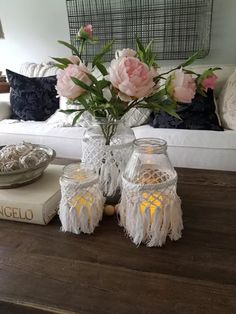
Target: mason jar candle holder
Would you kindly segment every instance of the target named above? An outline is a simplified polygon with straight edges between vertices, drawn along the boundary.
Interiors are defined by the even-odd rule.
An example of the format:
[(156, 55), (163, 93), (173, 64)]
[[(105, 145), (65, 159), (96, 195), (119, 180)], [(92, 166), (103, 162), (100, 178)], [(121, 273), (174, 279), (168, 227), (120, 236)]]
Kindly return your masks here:
[(99, 222), (102, 218), (105, 199), (99, 185), (98, 176), (93, 168), (87, 166), (83, 163), (75, 163), (64, 167), (63, 174), (60, 179), (61, 191), (61, 199), (59, 209), (59, 215), (62, 226), (61, 230), (65, 232), (71, 232), (77, 234), (84, 233), (89, 234), (93, 233), (96, 226), (98, 226)]
[(117, 208), (119, 216), (119, 224), (124, 227), (128, 235), (137, 246), (143, 242), (149, 247), (156, 246), (162, 246), (165, 242), (168, 235), (171, 240), (178, 240), (181, 236), (181, 232), (183, 228), (181, 202), (176, 192), (177, 178), (177, 174), (171, 164), (167, 154), (167, 146), (165, 141), (161, 139), (143, 138), (134, 141), (134, 150), (125, 170), (122, 177), (122, 190), (121, 201)]

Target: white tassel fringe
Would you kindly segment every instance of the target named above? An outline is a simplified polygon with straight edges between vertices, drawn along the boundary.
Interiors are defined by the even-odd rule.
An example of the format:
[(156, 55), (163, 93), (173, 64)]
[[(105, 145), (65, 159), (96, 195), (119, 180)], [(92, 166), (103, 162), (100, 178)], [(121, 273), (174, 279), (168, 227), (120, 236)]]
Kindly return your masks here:
[[(147, 204), (147, 197), (143, 198), (143, 193), (147, 194), (147, 191), (143, 191), (141, 186), (130, 183), (123, 178), (123, 185), (121, 201), (117, 207), (119, 216), (119, 225), (124, 227), (129, 237), (130, 237), (134, 244), (139, 245), (143, 242), (149, 247), (157, 246), (161, 247), (166, 241), (167, 235), (172, 240), (177, 240), (181, 238), (181, 232), (183, 229), (181, 201), (176, 192), (176, 186), (172, 185), (158, 192), (162, 197), (162, 201), (160, 205), (155, 207), (153, 211), (153, 203)], [(154, 188), (153, 192), (149, 190), (148, 194), (153, 197), (157, 192)], [(141, 212), (141, 204), (145, 204), (146, 207)], [(152, 211), (152, 217), (150, 216)]]
[[(92, 186), (89, 186), (84, 188), (80, 185), (71, 183), (66, 185), (60, 181), (61, 185), (62, 196), (59, 208), (59, 217), (62, 225), (61, 230), (64, 232), (71, 232), (77, 234), (84, 233), (89, 234), (93, 233), (96, 226), (98, 226), (100, 220), (102, 219), (103, 213), (104, 202), (105, 200), (100, 189), (99, 188), (97, 183)], [(86, 197), (89, 195), (89, 198)]]
[(115, 195), (117, 191), (120, 187), (121, 179), (121, 175), (126, 166), (128, 160), (132, 152), (133, 148), (132, 143), (128, 143), (116, 145), (105, 145), (102, 142), (90, 139), (90, 142), (84, 142), (83, 140), (82, 151), (83, 151), (82, 160), (85, 164), (93, 166), (99, 176), (99, 181), (101, 185), (104, 195), (111, 197)]

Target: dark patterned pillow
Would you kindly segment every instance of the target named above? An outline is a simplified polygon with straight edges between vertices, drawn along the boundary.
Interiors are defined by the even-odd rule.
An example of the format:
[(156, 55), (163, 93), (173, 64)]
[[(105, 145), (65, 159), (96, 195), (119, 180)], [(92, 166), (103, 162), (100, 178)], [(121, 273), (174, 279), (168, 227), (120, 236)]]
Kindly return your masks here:
[(38, 77), (30, 78), (11, 71), (6, 69), (7, 76), (11, 88), (10, 93), (10, 100), (12, 113), (11, 118), (16, 119), (24, 120), (28, 120), (43, 121), (50, 117), (59, 107), (59, 98), (56, 97), (57, 93), (55, 86), (57, 81), (56, 76), (42, 77)]
[(175, 117), (171, 116), (165, 112), (161, 111), (157, 113), (152, 113), (150, 117), (149, 124), (155, 128), (165, 128), (186, 129), (207, 130), (222, 131), (223, 129), (220, 125), (216, 113), (215, 113), (216, 109), (213, 92), (212, 90), (208, 89), (207, 98), (198, 93), (197, 92), (191, 104), (179, 104), (177, 110), (178, 115), (180, 116), (181, 120)]

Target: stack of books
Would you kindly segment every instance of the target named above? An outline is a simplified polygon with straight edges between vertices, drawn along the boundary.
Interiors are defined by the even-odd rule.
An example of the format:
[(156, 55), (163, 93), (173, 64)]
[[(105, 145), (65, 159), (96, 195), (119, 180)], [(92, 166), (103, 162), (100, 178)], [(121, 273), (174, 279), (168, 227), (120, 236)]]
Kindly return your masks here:
[(59, 165), (49, 165), (39, 180), (31, 184), (16, 188), (8, 189), (0, 189), (0, 219), (10, 220), (38, 224), (45, 225), (56, 215), (61, 197), (59, 179), (62, 174), (63, 166)]

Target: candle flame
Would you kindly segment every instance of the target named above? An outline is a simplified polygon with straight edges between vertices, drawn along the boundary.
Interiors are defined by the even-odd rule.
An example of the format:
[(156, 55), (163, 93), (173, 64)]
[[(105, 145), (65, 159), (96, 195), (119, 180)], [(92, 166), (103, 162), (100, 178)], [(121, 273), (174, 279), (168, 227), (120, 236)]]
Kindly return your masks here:
[(81, 207), (86, 207), (88, 211), (88, 215), (90, 220), (90, 216), (91, 208), (94, 202), (94, 197), (90, 194), (92, 193), (86, 192), (85, 194), (79, 195), (75, 195), (69, 202), (72, 207), (76, 209), (78, 215), (79, 215)]
[(144, 199), (140, 205), (140, 210), (143, 215), (146, 208), (149, 208), (151, 220), (152, 221), (154, 213), (155, 213), (156, 209), (161, 208), (162, 208), (163, 197), (160, 193), (156, 192), (152, 194), (144, 193), (143, 194), (143, 199)]

